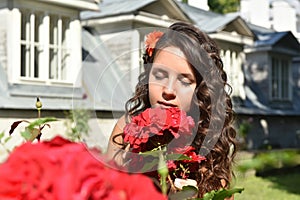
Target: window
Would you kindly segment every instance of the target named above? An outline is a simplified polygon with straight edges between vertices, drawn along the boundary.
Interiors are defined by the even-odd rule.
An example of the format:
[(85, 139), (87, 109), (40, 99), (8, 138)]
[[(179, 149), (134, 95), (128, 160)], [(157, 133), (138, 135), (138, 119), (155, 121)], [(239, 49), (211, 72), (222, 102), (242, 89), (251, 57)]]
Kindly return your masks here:
[(271, 96), (272, 100), (290, 100), (291, 98), (291, 87), (289, 82), (291, 77), (290, 72), (290, 64), (288, 59), (282, 59), (273, 57), (272, 59), (271, 72)]
[(69, 17), (39, 12), (31, 12), (33, 11), (21, 10), (21, 61), (20, 76), (29, 79), (35, 79), (49, 81), (67, 81), (67, 71), (70, 61), (70, 49), (68, 46), (68, 39), (70, 19)]
[(39, 40), (39, 31), (38, 27), (40, 26), (41, 20), (41, 16), (38, 14), (26, 13), (26, 12), (22, 15), (21, 28), (21, 66), (20, 75), (23, 77), (34, 78), (38, 78), (39, 76), (39, 70), (38, 63), (42, 46)]
[(49, 79), (64, 80), (66, 80), (66, 72), (68, 60), (70, 56), (70, 51), (67, 47), (66, 37), (66, 33), (69, 28), (68, 26), (69, 22), (70, 21), (66, 18), (54, 16), (50, 16), (50, 37), (49, 52), (50, 56), (49, 71)]

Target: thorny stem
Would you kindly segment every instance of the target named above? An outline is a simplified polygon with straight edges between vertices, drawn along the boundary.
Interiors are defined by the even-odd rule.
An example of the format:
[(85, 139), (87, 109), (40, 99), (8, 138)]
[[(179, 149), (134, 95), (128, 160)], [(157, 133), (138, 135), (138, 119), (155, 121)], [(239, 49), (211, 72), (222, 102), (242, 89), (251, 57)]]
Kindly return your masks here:
[(171, 187), (171, 191), (172, 191), (176, 192), (177, 190), (174, 184), (173, 180), (172, 180), (170, 175), (168, 175), (168, 180), (170, 183)]
[(165, 196), (167, 193), (167, 184), (166, 180), (168, 175), (168, 169), (164, 158), (162, 153), (159, 154), (158, 172), (159, 173), (161, 177), (160, 176), (160, 181), (162, 192)]

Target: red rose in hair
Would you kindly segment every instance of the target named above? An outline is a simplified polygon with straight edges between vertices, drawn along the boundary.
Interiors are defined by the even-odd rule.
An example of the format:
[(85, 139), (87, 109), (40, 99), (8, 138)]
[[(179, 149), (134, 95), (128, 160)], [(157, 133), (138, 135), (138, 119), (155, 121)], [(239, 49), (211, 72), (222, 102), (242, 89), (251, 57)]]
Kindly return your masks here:
[(146, 52), (151, 58), (153, 51), (154, 47), (155, 49), (156, 44), (159, 39), (164, 33), (159, 31), (155, 31), (150, 33), (146, 36), (145, 46), (146, 44)]
[[(109, 168), (99, 161), (100, 157), (96, 158), (99, 152), (88, 150), (85, 145), (78, 143), (73, 143), (60, 137), (56, 137), (51, 142), (43, 142), (34, 144), (30, 143), (26, 143), (14, 150), (6, 162), (0, 165), (0, 200), (17, 200), (21, 199), (34, 200), (38, 199), (53, 200), (74, 200), (101, 199), (105, 200), (112, 199), (167, 199), (156, 190), (152, 182), (149, 178), (139, 174), (135, 175), (126, 174)], [(143, 187), (138, 186), (143, 185)]]

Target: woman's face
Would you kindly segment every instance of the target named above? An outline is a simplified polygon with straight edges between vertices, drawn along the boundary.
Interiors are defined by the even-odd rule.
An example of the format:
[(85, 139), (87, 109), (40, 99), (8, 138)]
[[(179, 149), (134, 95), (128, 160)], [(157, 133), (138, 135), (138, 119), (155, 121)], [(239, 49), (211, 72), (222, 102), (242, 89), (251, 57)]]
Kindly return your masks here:
[(179, 48), (175, 47), (166, 47), (159, 52), (154, 59), (152, 68), (150, 72), (149, 79), (149, 97), (150, 103), (152, 107), (161, 107), (165, 108), (172, 107), (177, 107), (187, 112), (190, 110), (192, 98), (196, 87), (196, 79), (192, 70), (185, 57), (183, 53)]

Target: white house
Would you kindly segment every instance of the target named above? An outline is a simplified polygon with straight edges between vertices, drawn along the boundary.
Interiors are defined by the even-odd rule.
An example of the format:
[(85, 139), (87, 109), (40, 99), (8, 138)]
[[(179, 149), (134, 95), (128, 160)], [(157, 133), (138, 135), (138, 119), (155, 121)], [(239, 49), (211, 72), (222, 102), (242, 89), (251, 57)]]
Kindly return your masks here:
[[(42, 116), (52, 116), (63, 117), (63, 110), (68, 110), (72, 109), (72, 101), (81, 100), (84, 93), (82, 91), (82, 74), (81, 70), (82, 62), (82, 30), (79, 15), (82, 10), (99, 11), (99, 1), (89, 0), (1, 0), (0, 5), (0, 94), (0, 132), (8, 132), (10, 126), (14, 121), (22, 119), (30, 119), (38, 117), (35, 108), (36, 97), (40, 97), (43, 103), (45, 112), (42, 112)], [(61, 126), (55, 127), (55, 123), (53, 123), (53, 132), (57, 133), (61, 133)]]

